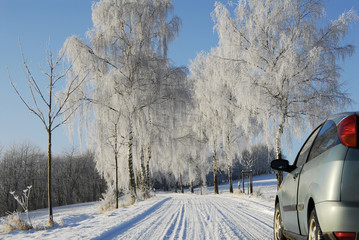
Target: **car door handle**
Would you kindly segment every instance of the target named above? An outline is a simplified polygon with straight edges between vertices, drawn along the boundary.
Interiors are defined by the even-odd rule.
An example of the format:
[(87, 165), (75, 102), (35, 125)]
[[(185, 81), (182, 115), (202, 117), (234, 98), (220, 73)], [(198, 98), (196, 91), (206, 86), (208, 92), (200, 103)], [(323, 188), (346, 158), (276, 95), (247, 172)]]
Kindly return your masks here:
[(293, 176), (294, 181), (299, 175), (299, 173), (295, 173)]

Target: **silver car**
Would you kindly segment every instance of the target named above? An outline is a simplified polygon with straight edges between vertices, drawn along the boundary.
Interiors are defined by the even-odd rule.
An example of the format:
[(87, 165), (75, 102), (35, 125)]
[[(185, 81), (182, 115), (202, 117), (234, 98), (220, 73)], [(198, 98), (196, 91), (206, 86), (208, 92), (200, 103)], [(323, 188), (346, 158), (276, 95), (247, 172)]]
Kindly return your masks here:
[(272, 161), (271, 167), (276, 170), (287, 172), (285, 177), (276, 195), (274, 222), (274, 239), (336, 239), (340, 240), (359, 239), (359, 157), (358, 138), (359, 112), (337, 114), (330, 117), (313, 131), (305, 142), (292, 165), (286, 160), (279, 159)]

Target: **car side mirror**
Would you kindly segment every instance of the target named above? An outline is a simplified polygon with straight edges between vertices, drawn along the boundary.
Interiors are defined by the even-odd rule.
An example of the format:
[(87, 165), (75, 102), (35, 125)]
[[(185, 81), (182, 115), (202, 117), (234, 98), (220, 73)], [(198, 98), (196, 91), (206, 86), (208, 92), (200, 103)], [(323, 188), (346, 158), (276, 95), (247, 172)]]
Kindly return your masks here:
[(292, 166), (290, 165), (288, 160), (278, 159), (271, 161), (271, 168), (276, 170), (288, 172), (292, 170)]

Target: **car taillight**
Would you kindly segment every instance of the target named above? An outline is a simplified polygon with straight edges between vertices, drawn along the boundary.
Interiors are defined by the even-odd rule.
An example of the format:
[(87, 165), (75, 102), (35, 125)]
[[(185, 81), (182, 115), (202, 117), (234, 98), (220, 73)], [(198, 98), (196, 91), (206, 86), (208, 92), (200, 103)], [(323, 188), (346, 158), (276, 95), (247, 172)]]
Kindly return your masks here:
[(345, 145), (349, 147), (357, 147), (357, 118), (356, 114), (344, 118), (337, 127), (339, 137), (341, 142)]
[(357, 233), (351, 232), (334, 232), (334, 234), (338, 240), (355, 240), (356, 234)]

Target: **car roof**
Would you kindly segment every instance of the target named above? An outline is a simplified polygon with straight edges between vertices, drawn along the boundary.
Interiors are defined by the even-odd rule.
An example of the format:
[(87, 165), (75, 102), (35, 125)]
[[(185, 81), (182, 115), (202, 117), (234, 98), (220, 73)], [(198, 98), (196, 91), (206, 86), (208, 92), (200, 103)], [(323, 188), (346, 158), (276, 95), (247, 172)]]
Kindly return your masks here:
[(341, 117), (343, 118), (347, 116), (353, 115), (354, 114), (359, 115), (359, 112), (341, 112), (343, 113), (339, 113), (331, 115), (326, 119), (327, 120), (325, 121), (330, 120), (336, 119)]

